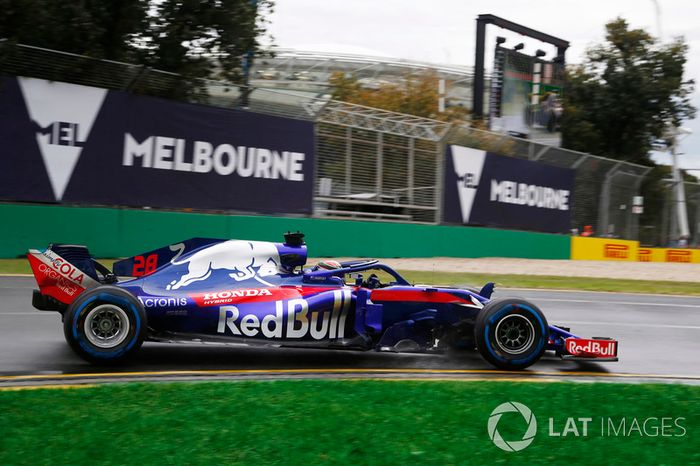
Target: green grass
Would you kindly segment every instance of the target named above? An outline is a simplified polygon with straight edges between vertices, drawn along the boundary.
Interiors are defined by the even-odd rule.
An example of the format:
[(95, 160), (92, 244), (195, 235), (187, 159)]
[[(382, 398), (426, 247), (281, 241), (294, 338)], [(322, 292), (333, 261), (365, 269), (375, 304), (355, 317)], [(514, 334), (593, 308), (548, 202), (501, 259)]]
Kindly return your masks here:
[[(699, 413), (700, 387), (680, 385), (648, 385), (565, 383), (361, 381), (318, 381), (173, 383), (113, 385), (79, 389), (61, 389), (0, 392), (0, 465), (51, 465), (198, 464), (494, 464), (499, 463), (548, 464), (700, 464)], [(525, 403), (535, 414), (538, 425), (535, 441), (524, 451), (507, 453), (496, 448), (487, 435), (487, 421), (493, 408), (507, 400)], [(666, 420), (668, 436), (645, 436), (634, 430), (630, 436), (603, 436), (599, 420), (610, 417), (617, 426), (623, 417), (628, 427), (652, 417), (659, 419), (647, 424), (647, 434), (655, 434), (654, 426), (661, 427), (661, 417), (678, 418), (681, 428)], [(592, 418), (587, 436), (550, 437), (548, 417), (553, 416), (554, 430), (561, 433), (567, 418)], [(515, 413), (505, 413), (497, 427), (505, 440), (519, 440), (525, 431), (525, 421)]]
[[(456, 286), (470, 285), (478, 288), (489, 281), (493, 281), (500, 287), (554, 289), (640, 293), (674, 294), (679, 295), (700, 295), (700, 283), (667, 281), (654, 281), (600, 278), (551, 276), (520, 275), (514, 274), (490, 274), (451, 272), (400, 271), (402, 275), (414, 283)], [(26, 259), (0, 259), (0, 274), (31, 274), (31, 270)], [(100, 259), (101, 263), (111, 269), (113, 262), (119, 259)]]
[(692, 282), (658, 281), (600, 278), (504, 274), (491, 274), (446, 272), (401, 271), (400, 273), (411, 282), (441, 285), (471, 285), (478, 288), (489, 281), (495, 282), (498, 287), (554, 289), (640, 293), (675, 294), (686, 295), (700, 295), (700, 283)]

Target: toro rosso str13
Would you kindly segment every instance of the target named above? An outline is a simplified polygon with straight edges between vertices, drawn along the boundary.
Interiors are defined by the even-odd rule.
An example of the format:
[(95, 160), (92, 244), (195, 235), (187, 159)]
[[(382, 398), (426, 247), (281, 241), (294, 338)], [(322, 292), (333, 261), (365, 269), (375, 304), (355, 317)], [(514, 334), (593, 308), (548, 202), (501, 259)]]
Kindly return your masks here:
[(550, 325), (538, 307), (522, 299), (491, 299), (493, 283), (486, 284), (480, 291), (411, 284), (392, 268), (375, 260), (343, 262), (327, 261), (334, 264), (306, 268), (307, 249), (301, 233), (286, 233), (284, 243), (195, 238), (116, 262), (112, 271), (93, 259), (85, 246), (51, 244), (45, 251), (30, 250), (28, 258), (40, 290), (34, 290), (33, 304), (37, 309), (61, 312), (66, 340), (77, 354), (93, 363), (110, 363), (134, 354), (144, 341), (198, 341), (283, 346), (406, 352), (438, 352), (450, 347), (476, 348), (487, 361), (500, 369), (523, 369), (538, 361), (545, 351), (551, 351), (563, 358), (608, 361), (617, 361), (617, 341), (607, 338), (582, 339), (563, 327)]

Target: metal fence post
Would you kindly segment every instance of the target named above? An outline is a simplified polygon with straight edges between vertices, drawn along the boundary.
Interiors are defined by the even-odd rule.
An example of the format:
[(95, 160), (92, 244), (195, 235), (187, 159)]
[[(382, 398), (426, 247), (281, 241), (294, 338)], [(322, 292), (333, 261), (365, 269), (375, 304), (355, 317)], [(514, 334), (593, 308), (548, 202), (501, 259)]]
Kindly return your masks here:
[(444, 169), (445, 171), (446, 144), (448, 132), (436, 142), (436, 190), (435, 194), (436, 198), (434, 202), (437, 208), (435, 215), (435, 223), (439, 224), (444, 222), (444, 186), (445, 176)]
[(696, 203), (695, 228), (695, 233), (693, 239), (693, 244), (692, 242), (693, 247), (697, 247), (700, 243), (700, 193), (694, 197)]
[(415, 157), (415, 139), (412, 137), (408, 138), (408, 139), (407, 178), (408, 200), (409, 204), (414, 204), (414, 186), (415, 188), (414, 181)]
[[(632, 221), (628, 223), (628, 229), (632, 226), (630, 239), (639, 240), (639, 224), (640, 214), (636, 214), (632, 213)], [(637, 196), (640, 195), (640, 191), (641, 185), (643, 181), (652, 168), (649, 168), (640, 175), (635, 175), (636, 179), (634, 186), (634, 192), (633, 196)], [(634, 205), (633, 199), (631, 205)], [(630, 213), (633, 209), (633, 206), (630, 210)]]
[(664, 200), (662, 212), (661, 227), (659, 234), (658, 240), (660, 245), (663, 246), (667, 245), (668, 241), (668, 235), (669, 213), (670, 205), (669, 197), (670, 193), (667, 188), (664, 192)]
[(378, 201), (382, 202), (381, 201), (383, 178), (383, 133), (378, 131), (377, 136), (377, 149), (376, 172), (376, 190), (378, 197), (379, 195)]
[(633, 198), (629, 200), (627, 210), (628, 214), (627, 227), (627, 231), (626, 235), (627, 239), (638, 240), (638, 228), (639, 214), (636, 214), (633, 212), (634, 208), (634, 198), (639, 192), (639, 187), (643, 178), (638, 176), (634, 175), (635, 177)]
[(348, 195), (352, 194), (352, 182), (351, 178), (352, 170), (352, 128), (348, 126), (346, 129), (346, 147), (345, 174), (345, 193)]
[(599, 210), (598, 231), (599, 236), (606, 236), (609, 232), (609, 220), (610, 198), (610, 186), (612, 182), (612, 179), (616, 171), (622, 162), (617, 162), (605, 175), (599, 201)]

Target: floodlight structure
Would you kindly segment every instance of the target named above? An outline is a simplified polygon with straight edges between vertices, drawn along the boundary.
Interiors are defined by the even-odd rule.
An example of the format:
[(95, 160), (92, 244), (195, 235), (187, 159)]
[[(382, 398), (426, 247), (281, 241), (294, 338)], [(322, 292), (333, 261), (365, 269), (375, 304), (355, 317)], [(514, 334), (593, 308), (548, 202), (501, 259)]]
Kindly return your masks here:
[(690, 234), (687, 211), (684, 181), (678, 163), (678, 156), (677, 147), (680, 141), (692, 133), (691, 129), (683, 127), (674, 127), (670, 126), (666, 136), (668, 148), (672, 161), (672, 171), (674, 187), (674, 197), (676, 202), (677, 216), (678, 239), (688, 241)]
[[(475, 63), (473, 87), (474, 85), (472, 113), (474, 119), (479, 119), (483, 118), (484, 108), (484, 71), (485, 39), (486, 25), (491, 24), (503, 28), (540, 41), (554, 45), (557, 49), (557, 58), (563, 65), (565, 57), (565, 53), (569, 46), (569, 42), (559, 38), (550, 35), (490, 14), (482, 14), (477, 17), (476, 40)], [(500, 37), (496, 39), (499, 45), (506, 40)]]
[[(684, 181), (678, 165), (678, 154), (676, 150), (678, 143), (693, 132), (690, 129), (673, 125), (669, 122), (667, 125), (667, 131), (665, 135), (666, 145), (672, 159), (672, 172), (674, 187), (674, 197), (676, 202), (677, 216), (678, 239), (688, 241), (690, 235), (687, 212)], [(661, 26), (661, 11), (660, 6), (657, 0), (651, 0), (654, 4), (659, 38), (663, 40), (663, 34)]]

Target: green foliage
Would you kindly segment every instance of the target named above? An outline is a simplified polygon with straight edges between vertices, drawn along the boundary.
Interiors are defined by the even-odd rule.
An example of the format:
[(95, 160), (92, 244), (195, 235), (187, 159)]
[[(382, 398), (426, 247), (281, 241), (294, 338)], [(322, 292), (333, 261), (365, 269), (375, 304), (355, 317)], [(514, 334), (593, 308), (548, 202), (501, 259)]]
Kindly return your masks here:
[[(99, 58), (131, 62), (179, 74), (184, 78), (168, 97), (179, 97), (203, 94), (202, 79), (210, 78), (242, 83), (244, 79), (244, 64), (261, 52), (258, 38), (265, 34), (267, 25), (266, 15), (272, 12), (273, 0), (102, 0), (0, 0), (0, 36), (13, 42)], [(63, 78), (69, 81), (69, 76), (54, 76), (59, 80)]]
[(565, 114), (562, 124), (563, 147), (647, 165), (653, 164), (649, 157), (652, 141), (663, 136), (668, 125), (678, 125), (684, 120), (694, 118), (695, 111), (689, 99), (695, 83), (691, 80), (683, 80), (683, 74), (688, 47), (682, 38), (677, 38), (667, 44), (663, 44), (642, 29), (630, 29), (626, 20), (619, 18), (606, 25), (606, 41), (588, 50), (584, 63), (569, 70), (565, 102)]
[(89, 1), (67, 0), (0, 0), (0, 37), (5, 38), (18, 43), (90, 56), (96, 58), (118, 60), (129, 60), (135, 58), (133, 39), (145, 32), (148, 27), (147, 18), (150, 0), (99, 0)]
[(335, 72), (330, 79), (332, 99), (390, 111), (445, 121), (457, 121), (466, 119), (468, 112), (464, 107), (447, 107), (444, 112), (440, 112), (438, 107), (439, 95), (438, 88), (439, 78), (435, 70), (426, 70), (419, 73), (406, 73), (398, 82), (382, 82), (378, 84), (364, 84), (354, 76), (340, 72)]
[(206, 78), (215, 77), (235, 82), (240, 82), (243, 74), (242, 63), (249, 52), (260, 53), (258, 37), (265, 33), (265, 21), (260, 12), (271, 12), (272, 2), (267, 0), (204, 0), (167, 0), (156, 3), (156, 13), (153, 18), (149, 34), (147, 62), (155, 68), (180, 74), (190, 77)]

